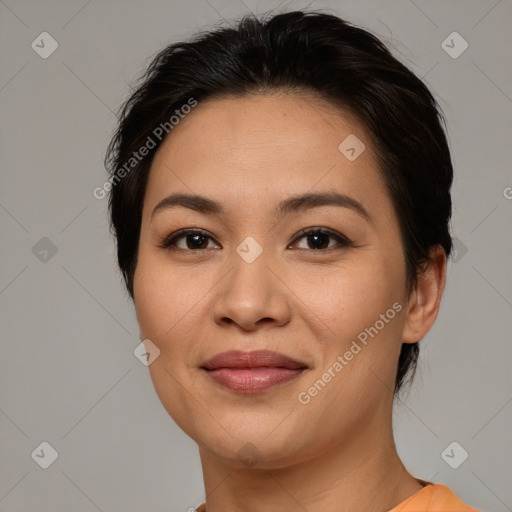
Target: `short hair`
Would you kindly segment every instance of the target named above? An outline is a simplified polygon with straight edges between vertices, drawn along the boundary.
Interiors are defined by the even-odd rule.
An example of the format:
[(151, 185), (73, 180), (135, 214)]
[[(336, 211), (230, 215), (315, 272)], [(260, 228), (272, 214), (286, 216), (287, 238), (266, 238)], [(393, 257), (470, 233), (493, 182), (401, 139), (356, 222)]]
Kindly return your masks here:
[[(449, 228), (453, 172), (442, 111), (426, 85), (404, 65), (398, 61), (376, 36), (331, 14), (307, 11), (294, 11), (259, 17), (252, 15), (244, 16), (235, 27), (223, 27), (201, 33), (188, 41), (171, 44), (158, 53), (142, 76), (136, 88), (120, 110), (119, 124), (107, 150), (105, 164), (110, 176), (109, 214), (111, 231), (117, 241), (117, 259), (129, 294), (134, 299), (133, 282), (137, 260), (144, 196), (152, 160), (164, 137), (156, 141), (145, 157), (131, 162), (128, 172), (126, 164), (149, 139), (157, 126), (168, 126), (171, 116), (192, 98), (196, 101), (225, 96), (242, 96), (279, 91), (311, 92), (354, 116), (366, 130), (374, 148), (377, 162), (398, 219), (403, 247), (408, 293), (414, 289), (419, 274), (430, 260), (430, 250), (439, 244), (450, 255), (452, 244)], [(404, 343), (401, 348), (395, 382), (395, 393), (415, 374), (419, 352), (418, 343)], [(123, 167), (125, 171), (121, 180), (118, 173)]]

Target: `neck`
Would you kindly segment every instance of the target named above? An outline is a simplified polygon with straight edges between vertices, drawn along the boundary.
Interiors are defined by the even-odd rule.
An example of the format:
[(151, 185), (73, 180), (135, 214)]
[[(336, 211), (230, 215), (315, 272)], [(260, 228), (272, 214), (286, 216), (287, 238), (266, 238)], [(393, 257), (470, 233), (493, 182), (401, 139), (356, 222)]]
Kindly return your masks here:
[(310, 512), (352, 512), (356, 510), (363, 512), (384, 512), (391, 509), (421, 489), (422, 485), (406, 470), (398, 456), (394, 442), (391, 428), (377, 431), (369, 426), (369, 431), (348, 444), (341, 443), (310, 459), (278, 469), (272, 468), (269, 464), (268, 469), (240, 468), (234, 467), (203, 449), (200, 450), (206, 494), (207, 512), (263, 512), (279, 510), (283, 512), (306, 510)]

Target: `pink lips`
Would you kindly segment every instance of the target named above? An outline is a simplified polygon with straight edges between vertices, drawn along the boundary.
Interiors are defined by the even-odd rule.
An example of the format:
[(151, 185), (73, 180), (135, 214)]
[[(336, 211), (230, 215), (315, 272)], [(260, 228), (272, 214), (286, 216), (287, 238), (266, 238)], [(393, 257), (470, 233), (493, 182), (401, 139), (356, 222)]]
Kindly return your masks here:
[(218, 354), (204, 363), (202, 367), (215, 382), (229, 389), (245, 393), (256, 393), (267, 389), (278, 384), (290, 381), (307, 368), (305, 364), (291, 359), (279, 353), (263, 350), (249, 352), (231, 351)]

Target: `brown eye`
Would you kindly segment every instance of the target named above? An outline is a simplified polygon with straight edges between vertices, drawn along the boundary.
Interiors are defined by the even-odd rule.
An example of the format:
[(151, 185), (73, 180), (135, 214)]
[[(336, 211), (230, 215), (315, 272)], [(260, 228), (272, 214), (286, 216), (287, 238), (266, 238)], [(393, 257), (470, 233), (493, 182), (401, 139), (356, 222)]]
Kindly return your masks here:
[(191, 250), (193, 251), (209, 249), (208, 245), (209, 241), (213, 240), (209, 234), (201, 230), (184, 229), (165, 238), (160, 245), (162, 248), (184, 250)]
[[(294, 244), (298, 241), (304, 239), (305, 243), (303, 247), (297, 247), (300, 249), (319, 251), (328, 250), (337, 248), (350, 246), (351, 242), (347, 238), (342, 235), (323, 228), (309, 228), (301, 231), (300, 236), (295, 239)], [(331, 242), (336, 242), (332, 244)]]

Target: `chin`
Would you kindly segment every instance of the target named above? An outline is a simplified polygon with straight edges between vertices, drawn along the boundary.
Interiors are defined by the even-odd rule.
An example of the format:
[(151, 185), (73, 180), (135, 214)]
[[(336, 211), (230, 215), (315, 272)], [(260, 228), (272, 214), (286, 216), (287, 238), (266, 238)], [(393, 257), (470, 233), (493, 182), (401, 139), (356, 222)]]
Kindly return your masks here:
[(241, 425), (231, 422), (232, 430), (228, 433), (219, 425), (212, 426), (212, 422), (209, 422), (209, 429), (197, 428), (197, 423), (192, 429), (184, 431), (199, 445), (200, 449), (214, 457), (222, 460), (224, 464), (236, 468), (245, 468), (267, 470), (283, 468), (309, 459), (322, 449), (312, 438), (313, 433), (305, 438), (297, 438), (297, 431), (301, 428), (292, 420), (286, 428), (283, 424), (269, 428), (257, 428), (256, 422), (251, 425), (245, 423)]

